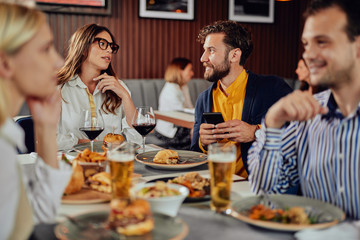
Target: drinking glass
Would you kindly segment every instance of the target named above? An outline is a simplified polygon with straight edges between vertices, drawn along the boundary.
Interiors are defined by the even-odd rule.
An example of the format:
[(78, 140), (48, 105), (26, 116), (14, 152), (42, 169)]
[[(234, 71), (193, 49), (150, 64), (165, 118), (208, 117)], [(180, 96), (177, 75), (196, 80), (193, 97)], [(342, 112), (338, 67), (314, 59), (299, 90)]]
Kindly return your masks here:
[(111, 144), (107, 153), (107, 157), (110, 168), (111, 181), (112, 195), (112, 199), (124, 200), (128, 200), (130, 197), (131, 178), (133, 171), (134, 167), (134, 163), (135, 149), (134, 144), (127, 142), (123, 144), (119, 145)]
[(232, 176), (235, 172), (236, 152), (236, 147), (234, 144), (226, 143), (214, 143), (208, 146), (208, 160), (210, 176), (211, 198), (210, 206), (212, 210), (219, 212), (223, 212), (230, 208), (230, 196), (231, 192)]
[(132, 125), (136, 130), (138, 133), (142, 135), (143, 141), (143, 152), (145, 152), (145, 136), (149, 133), (154, 129), (156, 125), (156, 121), (154, 113), (152, 107), (148, 106), (144, 106), (146, 107), (137, 107), (132, 120)]
[(80, 126), (79, 130), (85, 133), (85, 134), (90, 140), (91, 147), (91, 151), (93, 151), (93, 142), (95, 138), (99, 136), (104, 129), (104, 122), (102, 114), (100, 109), (98, 110), (97, 110), (92, 113), (91, 110), (83, 110), (82, 113), (80, 122)]

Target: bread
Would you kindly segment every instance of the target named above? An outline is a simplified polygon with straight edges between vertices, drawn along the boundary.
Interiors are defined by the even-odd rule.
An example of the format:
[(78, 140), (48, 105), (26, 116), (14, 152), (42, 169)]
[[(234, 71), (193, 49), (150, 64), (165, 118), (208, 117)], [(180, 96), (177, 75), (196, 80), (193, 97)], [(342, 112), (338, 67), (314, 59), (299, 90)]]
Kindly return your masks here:
[(145, 200), (139, 199), (131, 201), (121, 200), (116, 199), (111, 201), (111, 211), (109, 217), (109, 227), (114, 230), (121, 234), (128, 236), (138, 236), (143, 235), (150, 232), (154, 227), (154, 221), (151, 214), (150, 207), (149, 203)]
[(125, 141), (125, 139), (122, 135), (118, 134), (109, 133), (105, 135), (103, 142), (104, 145), (107, 146), (107, 143), (120, 144)]
[(154, 157), (153, 162), (157, 163), (168, 164), (175, 164), (178, 162), (179, 158), (179, 156), (177, 152), (173, 150), (167, 149), (163, 149), (165, 150), (160, 150)]
[(111, 193), (111, 178), (109, 173), (105, 172), (100, 172), (89, 177), (88, 176), (87, 183), (91, 189), (107, 193)]
[(69, 194), (73, 194), (78, 192), (82, 189), (84, 182), (83, 168), (80, 166), (77, 160), (73, 160), (72, 165), (72, 175), (64, 192), (64, 194), (68, 195)]

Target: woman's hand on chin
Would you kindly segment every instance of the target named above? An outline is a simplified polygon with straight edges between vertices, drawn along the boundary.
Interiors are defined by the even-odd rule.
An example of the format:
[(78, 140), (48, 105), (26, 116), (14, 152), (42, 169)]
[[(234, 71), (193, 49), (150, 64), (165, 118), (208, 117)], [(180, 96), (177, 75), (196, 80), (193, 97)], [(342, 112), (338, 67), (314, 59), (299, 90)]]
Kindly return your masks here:
[(60, 91), (57, 89), (56, 91), (47, 97), (42, 99), (33, 97), (28, 97), (27, 100), (26, 100), (33, 118), (34, 124), (38, 124), (42, 126), (48, 126), (56, 128), (59, 119), (61, 108), (61, 100)]
[(121, 99), (123, 99), (127, 97), (130, 97), (127, 91), (126, 90), (119, 82), (114, 76), (111, 76), (105, 73), (93, 79), (95, 81), (99, 81), (97, 88), (103, 93), (105, 93), (105, 91), (110, 90), (117, 94)]

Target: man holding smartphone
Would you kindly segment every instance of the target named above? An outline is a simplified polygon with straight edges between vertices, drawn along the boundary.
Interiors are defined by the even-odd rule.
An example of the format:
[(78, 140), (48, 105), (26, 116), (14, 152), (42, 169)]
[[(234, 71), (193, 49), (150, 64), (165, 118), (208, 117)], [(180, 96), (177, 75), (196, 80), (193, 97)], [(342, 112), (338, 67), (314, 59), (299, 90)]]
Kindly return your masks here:
[[(202, 29), (198, 37), (199, 42), (203, 44), (204, 52), (200, 60), (203, 64), (205, 68), (204, 78), (207, 80), (215, 83), (200, 95), (197, 100), (195, 110), (195, 120), (191, 150), (206, 152), (208, 145), (215, 142), (234, 142), (238, 148), (236, 167), (235, 173), (243, 177), (247, 178), (248, 174), (247, 169), (247, 152), (252, 142), (256, 139), (255, 133), (260, 127), (261, 120), (271, 106), (275, 102), (293, 90), (280, 78), (273, 76), (260, 76), (244, 69), (244, 65), (247, 59), (252, 52), (253, 46), (250, 33), (238, 23), (231, 21), (219, 21)], [(220, 112), (224, 119), (223, 123), (216, 124), (206, 123), (203, 113), (208, 112)]]

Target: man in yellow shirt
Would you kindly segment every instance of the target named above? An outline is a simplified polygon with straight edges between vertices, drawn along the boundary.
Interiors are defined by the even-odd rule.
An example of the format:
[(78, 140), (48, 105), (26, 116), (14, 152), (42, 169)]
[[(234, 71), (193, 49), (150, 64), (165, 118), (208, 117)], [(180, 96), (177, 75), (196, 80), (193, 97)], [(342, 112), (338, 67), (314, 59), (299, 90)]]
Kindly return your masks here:
[[(247, 59), (252, 52), (253, 46), (250, 33), (238, 23), (231, 21), (220, 21), (205, 27), (200, 32), (198, 39), (203, 45), (204, 52), (200, 60), (203, 64), (205, 68), (204, 78), (207, 80), (215, 83), (200, 95), (197, 100), (195, 110), (195, 120), (191, 150), (206, 152), (208, 145), (215, 142), (234, 142), (238, 148), (238, 153), (235, 173), (246, 178), (248, 177), (247, 164), (247, 152), (252, 142), (256, 139), (255, 133), (260, 127), (261, 120), (271, 105), (293, 90), (285, 83), (283, 79), (273, 76), (263, 76), (254, 74), (244, 69), (244, 65)], [(205, 112), (221, 112), (225, 122), (214, 125), (206, 123), (203, 114)]]

